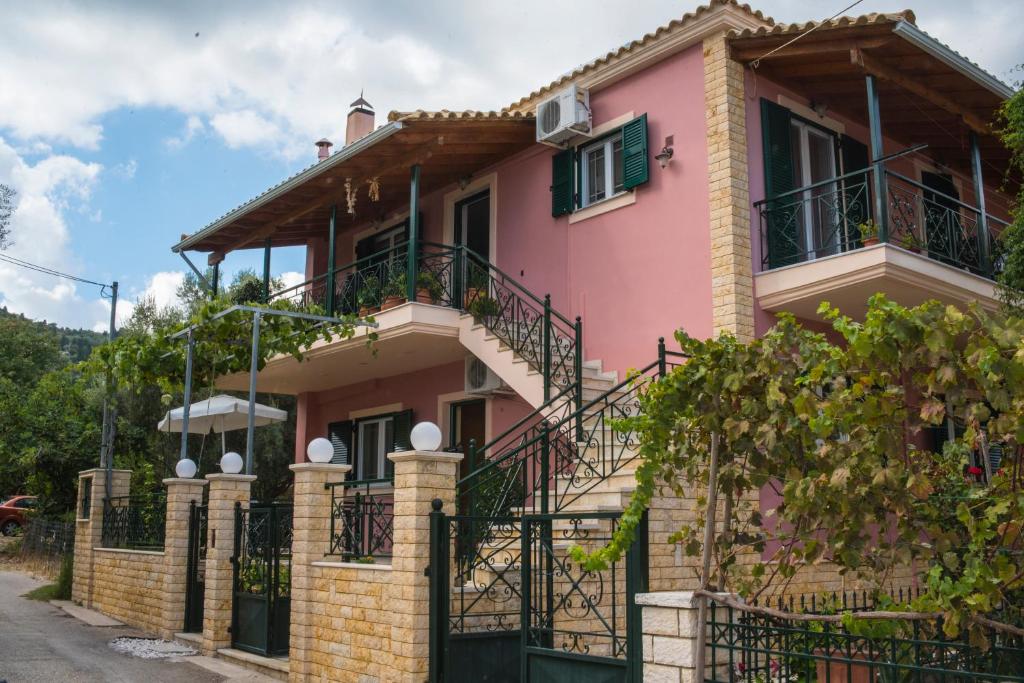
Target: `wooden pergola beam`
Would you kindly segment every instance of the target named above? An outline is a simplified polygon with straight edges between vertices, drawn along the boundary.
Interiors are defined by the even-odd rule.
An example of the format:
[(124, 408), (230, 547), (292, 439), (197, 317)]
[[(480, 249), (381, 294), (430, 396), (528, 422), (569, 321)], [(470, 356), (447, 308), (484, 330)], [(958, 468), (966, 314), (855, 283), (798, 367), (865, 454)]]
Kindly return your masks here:
[(745, 63), (775, 59), (794, 57), (802, 57), (834, 53), (847, 52), (854, 49), (871, 49), (881, 47), (892, 41), (894, 36), (888, 35), (872, 38), (807, 41), (797, 41), (772, 53), (773, 48), (762, 45), (743, 47), (731, 46), (731, 59)]
[[(246, 247), (248, 245), (271, 236), (279, 227), (335, 201), (344, 201), (343, 197), (339, 199), (338, 195), (342, 187), (333, 187), (307, 202), (303, 208), (279, 218), (256, 230), (249, 232), (224, 247), (221, 251), (225, 253)], [(436, 149), (444, 145), (444, 136), (437, 136), (434, 140), (418, 147), (412, 152), (384, 169), (352, 179), (352, 188), (358, 188), (372, 178), (383, 176), (400, 169), (425, 162), (433, 154)]]
[(905, 76), (873, 57), (866, 54), (859, 48), (852, 48), (850, 52), (851, 63), (861, 67), (864, 71), (900, 87), (922, 98), (943, 109), (959, 116), (970, 129), (980, 134), (988, 135), (992, 132), (988, 124), (979, 117), (944, 95)]

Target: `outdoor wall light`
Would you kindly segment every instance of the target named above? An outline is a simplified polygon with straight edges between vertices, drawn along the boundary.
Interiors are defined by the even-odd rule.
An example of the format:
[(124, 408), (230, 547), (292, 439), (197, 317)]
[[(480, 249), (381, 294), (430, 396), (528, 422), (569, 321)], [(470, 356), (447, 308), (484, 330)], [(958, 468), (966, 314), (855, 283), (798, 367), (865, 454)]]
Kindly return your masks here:
[(662, 169), (666, 168), (671, 161), (674, 155), (674, 150), (673, 146), (674, 142), (674, 136), (667, 136), (665, 139), (665, 144), (659, 153), (655, 155), (655, 158), (659, 163)]
[(441, 444), (442, 440), (442, 435), (441, 431), (437, 425), (431, 422), (420, 422), (413, 427), (410, 433), (410, 439), (413, 449), (420, 451), (437, 451)]
[(176, 474), (179, 478), (188, 479), (193, 478), (197, 471), (197, 465), (192, 459), (180, 459), (177, 463), (175, 469)]
[(237, 474), (241, 472), (244, 464), (241, 456), (236, 452), (226, 452), (220, 460), (220, 467), (223, 473), (228, 474)]
[(331, 461), (334, 453), (334, 448), (332, 443), (327, 438), (319, 437), (312, 440), (307, 447), (307, 456), (310, 462), (317, 463), (327, 463)]

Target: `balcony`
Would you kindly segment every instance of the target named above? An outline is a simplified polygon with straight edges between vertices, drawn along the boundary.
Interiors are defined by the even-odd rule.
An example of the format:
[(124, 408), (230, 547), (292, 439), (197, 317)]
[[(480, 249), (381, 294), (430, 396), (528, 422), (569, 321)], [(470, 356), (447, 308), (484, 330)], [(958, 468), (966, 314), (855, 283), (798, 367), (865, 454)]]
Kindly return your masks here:
[(868, 168), (794, 190), (754, 204), (759, 221), (761, 244), (761, 272), (755, 276), (755, 291), (762, 309), (789, 312), (814, 320), (820, 301), (828, 301), (852, 316), (862, 313), (870, 296), (878, 291), (905, 305), (915, 305), (931, 298), (959, 305), (974, 300), (991, 309), (997, 305), (994, 280), (1001, 266), (999, 234), (1007, 226), (1004, 220), (980, 212), (978, 208), (890, 170), (883, 171), (884, 202), (874, 202), (876, 170)]

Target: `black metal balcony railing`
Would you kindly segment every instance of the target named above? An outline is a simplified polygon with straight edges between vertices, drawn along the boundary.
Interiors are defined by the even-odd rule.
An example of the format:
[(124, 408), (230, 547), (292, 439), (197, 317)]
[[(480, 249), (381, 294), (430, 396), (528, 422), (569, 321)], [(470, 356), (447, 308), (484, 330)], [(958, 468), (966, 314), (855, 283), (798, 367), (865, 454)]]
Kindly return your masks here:
[(753, 204), (759, 217), (762, 245), (762, 270), (768, 270), (859, 249), (882, 239), (891, 244), (988, 278), (994, 278), (1001, 266), (998, 236), (1007, 223), (986, 213), (988, 254), (984, 250), (981, 215), (978, 208), (889, 170), (885, 171), (885, 219), (875, 216), (873, 169), (865, 169), (809, 185)]
[(391, 480), (386, 478), (332, 483), (327, 484), (332, 496), (329, 555), (337, 555), (346, 560), (365, 560), (391, 556), (394, 537), (394, 493), (392, 488), (380, 489), (392, 485)]
[(102, 547), (147, 550), (160, 550), (164, 548), (166, 518), (166, 496), (161, 494), (118, 496), (105, 499), (102, 526)]
[[(484, 258), (466, 247), (422, 242), (418, 244), (415, 272), (410, 272), (407, 244), (374, 254), (274, 294), (273, 300), (290, 300), (296, 305), (317, 310), (322, 313), (370, 315), (405, 302), (410, 293), (409, 280), (413, 277), (416, 302), (455, 308), (470, 313), (533, 368), (543, 375), (546, 399), (563, 389), (577, 385), (582, 372), (582, 325), (580, 320), (571, 321), (552, 308), (549, 296), (538, 297)], [(329, 291), (329, 283), (333, 283), (333, 293)], [(578, 407), (580, 391), (575, 400)]]

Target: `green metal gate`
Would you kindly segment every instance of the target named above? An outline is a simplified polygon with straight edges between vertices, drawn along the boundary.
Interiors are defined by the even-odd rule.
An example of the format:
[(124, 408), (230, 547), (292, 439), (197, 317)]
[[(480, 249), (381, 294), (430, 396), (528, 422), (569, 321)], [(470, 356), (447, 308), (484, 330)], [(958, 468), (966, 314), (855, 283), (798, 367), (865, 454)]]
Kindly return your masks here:
[(646, 518), (628, 555), (600, 572), (585, 571), (570, 557), (570, 549), (577, 544), (589, 551), (606, 544), (618, 523), (618, 513), (569, 513), (526, 515), (522, 517), (481, 517), (444, 515), (437, 506), (431, 516), (431, 638), (430, 683), (575, 683), (632, 683), (642, 681), (642, 661), (639, 611), (634, 602), (634, 595), (647, 589)]
[(231, 634), (233, 647), (265, 656), (287, 655), (289, 644), (291, 556), (292, 532), (292, 505), (280, 503), (253, 503), (246, 509), (236, 502), (233, 566), (233, 604)]
[(186, 585), (184, 633), (201, 633), (203, 628), (207, 538), (208, 530), (208, 509), (206, 505), (198, 505), (192, 500), (189, 510), (189, 525), (188, 548), (186, 571)]

